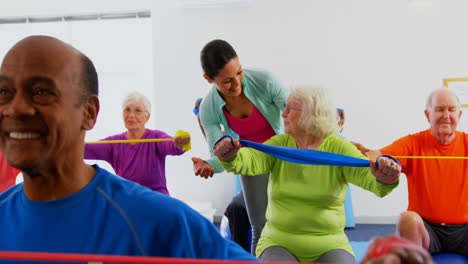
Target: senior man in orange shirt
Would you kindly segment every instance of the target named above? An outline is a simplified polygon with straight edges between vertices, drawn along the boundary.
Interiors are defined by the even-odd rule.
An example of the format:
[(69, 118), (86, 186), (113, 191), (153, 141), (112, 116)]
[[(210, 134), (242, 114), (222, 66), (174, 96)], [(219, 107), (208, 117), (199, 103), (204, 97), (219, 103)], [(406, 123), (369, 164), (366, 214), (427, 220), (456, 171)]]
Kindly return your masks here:
[[(430, 254), (443, 253), (456, 253), (468, 256), (468, 159), (444, 159), (398, 158), (402, 166), (402, 172), (407, 175), (409, 200), (408, 210), (400, 215), (396, 231), (402, 236), (429, 250)], [(453, 91), (443, 88), (432, 92), (428, 98), (425, 111), (425, 115), (430, 125), (429, 129), (399, 139), (378, 151), (370, 150), (356, 143), (357, 147), (367, 155), (378, 155), (383, 154), (395, 156), (451, 156), (468, 157), (468, 134), (456, 130), (462, 113), (460, 101)]]

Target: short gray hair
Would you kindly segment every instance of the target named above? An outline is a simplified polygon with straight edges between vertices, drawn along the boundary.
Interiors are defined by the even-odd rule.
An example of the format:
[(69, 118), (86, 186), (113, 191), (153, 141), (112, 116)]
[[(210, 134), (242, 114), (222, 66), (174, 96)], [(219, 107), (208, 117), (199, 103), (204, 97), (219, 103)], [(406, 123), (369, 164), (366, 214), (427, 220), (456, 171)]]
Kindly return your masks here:
[(337, 121), (337, 110), (330, 97), (325, 90), (319, 87), (309, 86), (305, 86), (295, 86), (291, 87), (291, 92), (289, 96), (293, 97), (302, 103), (302, 110), (299, 122), (299, 126), (306, 130), (309, 133), (318, 138), (324, 138), (339, 130), (339, 127)]
[(460, 110), (461, 108), (461, 103), (459, 97), (451, 90), (447, 88), (439, 88), (441, 89), (437, 89), (431, 92), (427, 99), (426, 104), (426, 109), (427, 111), (431, 111), (432, 109), (432, 101), (434, 97), (435, 93), (440, 92), (438, 91), (446, 90), (451, 92), (456, 99), (457, 101), (457, 109)]
[(122, 105), (122, 110), (124, 110), (128, 105), (137, 103), (140, 101), (142, 101), (144, 105), (145, 109), (145, 111), (149, 114), (151, 111), (151, 104), (147, 97), (142, 94), (138, 92), (131, 92), (133, 93), (129, 93), (125, 98)]

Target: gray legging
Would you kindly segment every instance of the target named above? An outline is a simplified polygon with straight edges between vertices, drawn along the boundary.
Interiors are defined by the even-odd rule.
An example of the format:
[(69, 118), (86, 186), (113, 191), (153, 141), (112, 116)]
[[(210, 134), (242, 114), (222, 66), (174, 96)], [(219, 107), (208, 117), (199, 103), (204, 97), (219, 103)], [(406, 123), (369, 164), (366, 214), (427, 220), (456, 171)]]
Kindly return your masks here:
[(257, 243), (258, 243), (261, 233), (266, 222), (266, 217), (265, 215), (268, 202), (267, 191), (269, 173), (265, 174), (253, 176), (241, 175), (240, 177), (246, 208), (252, 231), (251, 253), (255, 255)]
[[(285, 248), (280, 246), (272, 246), (267, 248), (260, 254), (259, 259), (263, 262), (299, 262), (295, 256), (291, 252)], [(352, 254), (351, 254), (345, 250), (341, 249), (335, 249), (327, 252), (320, 256), (320, 258), (316, 260), (316, 262), (325, 263), (331, 263), (356, 264), (356, 261)]]

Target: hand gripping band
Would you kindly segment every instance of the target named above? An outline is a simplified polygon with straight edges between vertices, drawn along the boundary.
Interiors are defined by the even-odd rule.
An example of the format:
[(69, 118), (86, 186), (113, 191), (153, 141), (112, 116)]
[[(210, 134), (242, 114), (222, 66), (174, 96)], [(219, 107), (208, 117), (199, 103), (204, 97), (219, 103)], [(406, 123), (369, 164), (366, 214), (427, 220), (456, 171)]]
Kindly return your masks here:
[[(252, 148), (265, 153), (282, 160), (294, 163), (312, 165), (344, 166), (359, 167), (370, 167), (370, 162), (368, 160), (347, 156), (339, 154), (314, 150), (269, 145), (243, 140), (239, 140), (241, 144), (247, 147)], [(227, 137), (231, 138), (231, 143), (233, 143), (233, 138), (229, 135), (223, 135), (214, 143), (213, 150), (218, 142)], [(401, 167), (401, 164), (393, 157), (386, 155), (382, 155), (377, 158), (376, 163), (378, 168), (378, 159), (382, 156), (387, 157), (397, 162)]]

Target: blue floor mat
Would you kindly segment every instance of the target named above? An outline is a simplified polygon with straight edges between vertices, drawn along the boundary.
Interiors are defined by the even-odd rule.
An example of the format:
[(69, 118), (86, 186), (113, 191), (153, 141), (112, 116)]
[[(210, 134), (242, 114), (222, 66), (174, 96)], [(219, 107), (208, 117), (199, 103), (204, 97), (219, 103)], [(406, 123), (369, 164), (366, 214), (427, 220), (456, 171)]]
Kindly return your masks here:
[(455, 254), (451, 254), (446, 253), (442, 254), (439, 254), (433, 255), (433, 258), (436, 263), (443, 264), (467, 264), (468, 262), (468, 257), (466, 256)]
[(361, 262), (365, 255), (365, 254), (370, 242), (362, 241), (350, 241), (351, 246), (355, 254), (356, 260), (359, 264)]
[(351, 241), (369, 241), (375, 237), (384, 237), (390, 235), (395, 234), (396, 230), (396, 226), (393, 224), (356, 224), (354, 228), (347, 228), (344, 230), (350, 242)]

